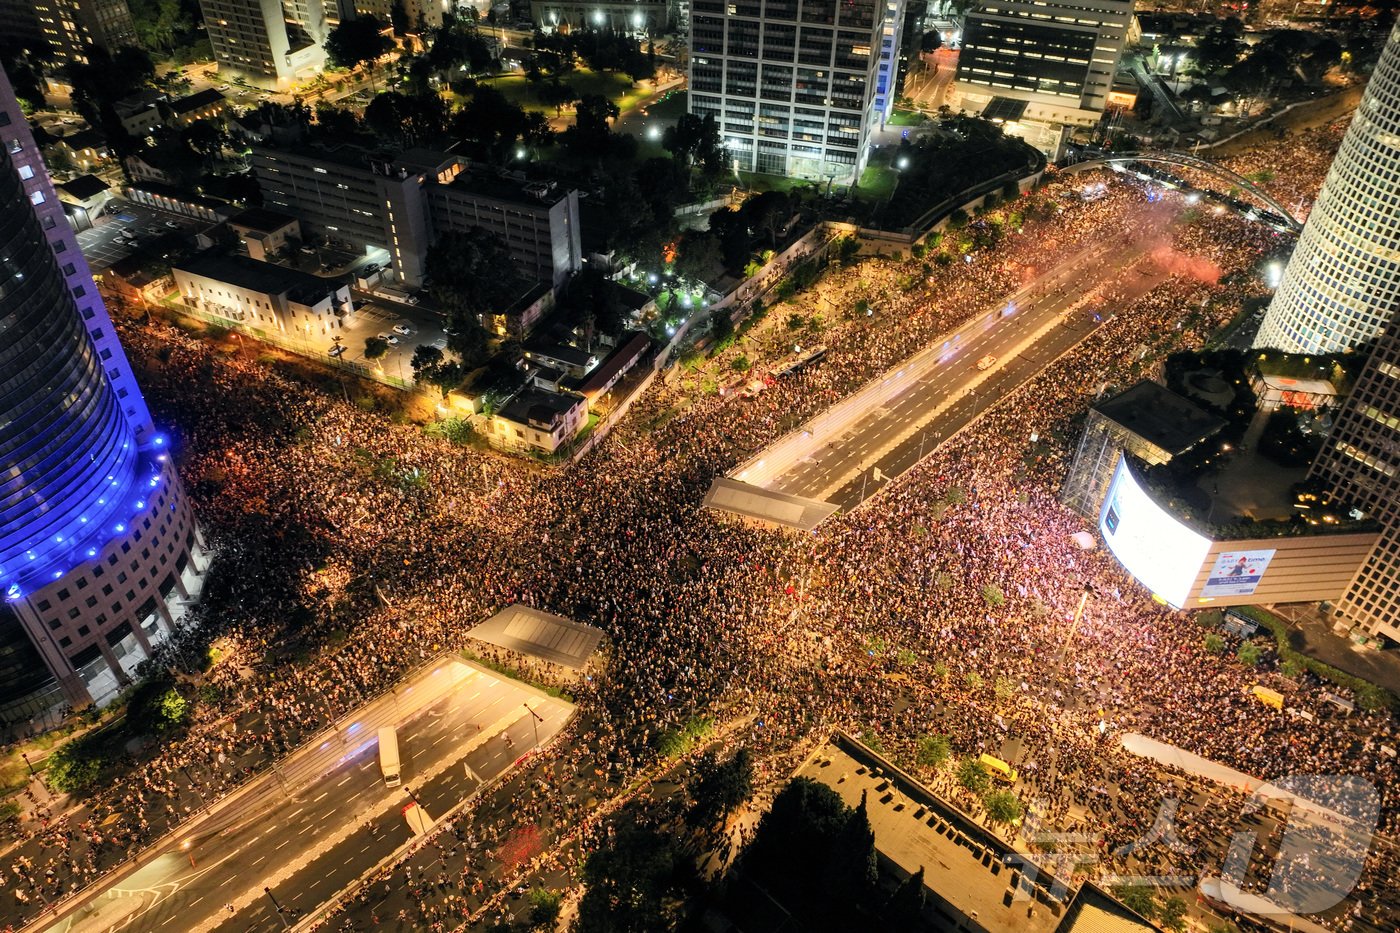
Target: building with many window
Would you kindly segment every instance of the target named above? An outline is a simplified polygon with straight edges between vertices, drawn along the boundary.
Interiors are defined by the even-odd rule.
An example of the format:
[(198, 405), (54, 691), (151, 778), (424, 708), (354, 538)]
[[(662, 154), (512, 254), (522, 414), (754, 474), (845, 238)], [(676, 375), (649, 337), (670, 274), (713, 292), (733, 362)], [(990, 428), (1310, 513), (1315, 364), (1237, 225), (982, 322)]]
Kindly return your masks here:
[(348, 284), (243, 256), (203, 253), (175, 265), (171, 272), (182, 300), (190, 308), (234, 323), (308, 340), (334, 336), (353, 309)]
[(283, 86), (298, 78), (310, 77), (325, 64), (324, 39), (339, 20), (334, 5), (315, 0), (201, 0), (205, 23), (216, 60), (222, 70), (226, 68), (273, 86)]
[(1339, 410), (1333, 429), (1313, 465), (1311, 475), (1322, 480), (1336, 499), (1379, 521), (1382, 529), (1380, 539), (1354, 578), (1345, 596), (1336, 605), (1336, 612), (1345, 625), (1357, 625), (1370, 634), (1400, 643), (1400, 317), (1393, 317), (1377, 339), (1377, 343), (1350, 396)]
[(690, 16), (689, 110), (696, 115), (713, 115), (737, 169), (845, 183), (857, 179), (866, 164), (871, 130), (880, 127), (892, 108), (904, 7), (903, 0), (694, 0)]
[(286, 147), (254, 146), (252, 164), (268, 208), (299, 218), (306, 234), (326, 237), (374, 255), (385, 254), (397, 282), (413, 288), (422, 285), (426, 252), (438, 232), (479, 227), (505, 241), (524, 275), (558, 288), (582, 263), (577, 192), (486, 171), (471, 171), (465, 159), (448, 153), (415, 148), (396, 155), (377, 155), (353, 146), (328, 147), (309, 145)]
[(1329, 353), (1358, 347), (1375, 337), (1391, 318), (1400, 302), (1400, 111), (1400, 25), (1396, 23), (1326, 177), (1255, 340), (1255, 347), (1272, 347), (1295, 353)]
[(0, 638), (0, 716), (32, 715), (55, 704), (106, 703), (133, 679), (137, 665), (178, 627), (186, 606), (199, 591), (204, 563), (198, 529), (161, 435), (155, 429), (124, 352), (51, 183), (8, 79), (0, 75), (0, 263), (6, 270), (0, 282), (0, 456)]
[(986, 0), (966, 18), (956, 74), (956, 87), (962, 109), (1002, 123), (1010, 134), (1020, 136), (1052, 158), (1058, 158), (1070, 130), (1097, 125), (1106, 109), (1124, 47), (1135, 29), (1132, 0)]
[(133, 19), (126, 0), (35, 0), (31, 3), (20, 0), (0, 0), (0, 25), (4, 26), (7, 36), (29, 43), (41, 41), (47, 44), (58, 64), (88, 62), (88, 46), (95, 46), (111, 53), (123, 46), (137, 44)]
[(605, 0), (601, 2), (588, 2), (584, 0), (530, 0), (531, 18), (538, 27), (545, 31), (585, 29), (609, 30), (617, 33), (641, 35), (660, 35), (666, 33), (679, 18), (680, 8), (673, 0)]

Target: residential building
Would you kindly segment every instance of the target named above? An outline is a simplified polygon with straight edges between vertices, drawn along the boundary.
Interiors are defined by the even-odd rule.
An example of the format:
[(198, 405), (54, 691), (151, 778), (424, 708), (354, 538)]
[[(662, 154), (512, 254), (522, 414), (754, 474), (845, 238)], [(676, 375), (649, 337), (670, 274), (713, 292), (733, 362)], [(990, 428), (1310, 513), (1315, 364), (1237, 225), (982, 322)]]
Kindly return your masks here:
[(306, 340), (334, 335), (353, 308), (348, 284), (241, 256), (205, 252), (173, 267), (171, 272), (184, 305), (196, 311), (255, 329), (269, 330)]
[(228, 102), (222, 93), (213, 87), (169, 102), (164, 107), (171, 127), (182, 129), (202, 120), (222, 120), (228, 111)]
[(636, 331), (629, 334), (595, 367), (581, 379), (575, 380), (572, 388), (587, 399), (590, 411), (595, 410), (606, 395), (634, 367), (644, 358), (652, 346), (652, 341), (645, 331)]
[(1136, 29), (1131, 0), (986, 0), (966, 18), (956, 74), (956, 88), (962, 109), (1003, 124), (1009, 134), (1020, 136), (1051, 158), (1058, 158), (1072, 129), (1096, 126), (1108, 105), (1122, 53)]
[[(435, 29), (441, 27), (446, 5), (443, 0), (402, 0), (411, 30), (416, 34), (427, 28)], [(385, 22), (391, 22), (392, 0), (357, 0), (354, 5), (357, 14), (369, 14)]]
[(137, 44), (133, 20), (126, 0), (35, 0), (27, 3), (22, 0), (0, 0), (0, 22), (9, 30), (6, 35), (31, 43), (35, 40), (46, 42), (57, 64), (84, 63), (88, 61), (88, 46), (96, 46), (110, 53), (123, 46)]
[(78, 707), (109, 702), (133, 679), (137, 666), (180, 625), (186, 605), (198, 594), (206, 561), (200, 536), (162, 435), (156, 430), (88, 266), (70, 229), (8, 78), (0, 73), (0, 204), (0, 235), (11, 271), (0, 286), (0, 448), (0, 562), (0, 716), (33, 715), (62, 702)]
[(326, 4), (315, 0), (201, 0), (205, 22), (215, 57), (222, 69), (226, 68), (275, 87), (286, 87), (295, 79), (309, 77), (321, 69), (325, 63), (324, 40), (332, 26)]
[(536, 283), (515, 302), (499, 313), (483, 312), (479, 317), (479, 322), (484, 329), (497, 336), (520, 339), (529, 335), (535, 326), (554, 306), (555, 291), (546, 283)]
[(300, 242), (302, 238), (300, 222), (294, 217), (262, 208), (250, 208), (230, 219), (228, 224), (246, 250), (249, 257), (255, 260), (265, 261), (287, 247), (289, 240)]
[(551, 391), (540, 387), (531, 382), (500, 408), (492, 418), (488, 437), (492, 444), (503, 449), (552, 455), (571, 441), (587, 423), (587, 402), (581, 395)]
[(504, 240), (523, 274), (558, 288), (582, 263), (577, 191), (527, 184), (521, 177), (502, 177), (490, 171), (470, 171), (466, 160), (452, 154), (416, 148), (396, 155), (376, 155), (357, 147), (305, 145), (285, 147), (253, 146), (252, 165), (268, 207), (299, 218), (306, 233), (322, 236), (383, 258), (396, 283), (412, 288), (422, 285), (427, 250), (439, 232), (479, 227)]
[(523, 357), (532, 363), (555, 369), (575, 378), (583, 378), (598, 365), (598, 358), (596, 354), (567, 345), (555, 343), (541, 343), (526, 346), (522, 351)]
[(158, 105), (166, 100), (166, 95), (153, 89), (145, 89), (122, 99), (114, 105), (114, 109), (125, 131), (130, 135), (137, 137), (143, 137), (163, 124), (165, 117)]
[(736, 169), (846, 183), (856, 180), (866, 165), (871, 131), (881, 126), (892, 108), (904, 0), (695, 0), (690, 15), (689, 112), (714, 116)]
[(1374, 338), (1392, 317), (1400, 301), (1400, 211), (1395, 207), (1400, 191), (1400, 21), (1393, 28), (1318, 195), (1253, 345), (1306, 354), (1323, 354), (1355, 348)]
[(44, 150), (51, 156), (62, 154), (58, 157), (68, 159), (81, 171), (90, 172), (110, 159), (112, 155), (102, 134), (92, 129), (81, 129), (61, 137), (52, 138)]

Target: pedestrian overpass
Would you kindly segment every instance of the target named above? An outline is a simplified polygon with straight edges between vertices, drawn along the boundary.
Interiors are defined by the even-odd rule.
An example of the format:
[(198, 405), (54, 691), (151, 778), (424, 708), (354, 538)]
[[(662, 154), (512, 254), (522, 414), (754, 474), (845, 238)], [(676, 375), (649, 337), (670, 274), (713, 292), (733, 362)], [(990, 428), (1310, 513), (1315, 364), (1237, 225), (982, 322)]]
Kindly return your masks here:
[(1184, 153), (1162, 150), (1134, 150), (1087, 159), (1059, 169), (1060, 173), (1075, 173), (1093, 168), (1118, 166), (1136, 162), (1173, 165), (1198, 170), (1220, 180), (1227, 182), (1266, 205), (1270, 211), (1278, 216), (1286, 226), (1295, 232), (1300, 231), (1303, 225), (1286, 208), (1270, 195), (1245, 177), (1221, 165)]

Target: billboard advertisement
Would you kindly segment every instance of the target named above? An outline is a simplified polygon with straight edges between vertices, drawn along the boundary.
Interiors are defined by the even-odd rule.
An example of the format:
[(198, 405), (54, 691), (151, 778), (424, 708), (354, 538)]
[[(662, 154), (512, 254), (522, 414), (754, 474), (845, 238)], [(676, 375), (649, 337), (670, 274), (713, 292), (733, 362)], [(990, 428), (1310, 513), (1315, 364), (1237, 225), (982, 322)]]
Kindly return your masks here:
[(1190, 529), (1153, 501), (1135, 477), (1124, 459), (1119, 462), (1100, 513), (1099, 528), (1107, 546), (1128, 572), (1146, 587), (1175, 607), (1182, 607), (1186, 601), (1211, 544), (1209, 539)]
[(1200, 595), (1204, 597), (1245, 596), (1253, 595), (1269, 564), (1276, 552), (1275, 548), (1260, 550), (1229, 551), (1218, 554)]

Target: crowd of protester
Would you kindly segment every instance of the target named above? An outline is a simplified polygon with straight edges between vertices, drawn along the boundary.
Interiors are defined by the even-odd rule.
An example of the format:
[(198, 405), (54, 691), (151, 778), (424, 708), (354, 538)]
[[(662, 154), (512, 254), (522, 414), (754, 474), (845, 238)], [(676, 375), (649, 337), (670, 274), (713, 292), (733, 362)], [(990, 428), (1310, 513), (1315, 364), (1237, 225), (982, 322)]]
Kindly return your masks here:
[[(955, 262), (869, 260), (832, 271), (733, 349), (773, 363), (792, 351), (788, 313), (829, 349), (822, 361), (745, 398), (696, 390), (709, 371), (654, 389), (596, 451), (572, 468), (551, 472), (427, 435), (304, 384), (247, 355), (159, 323), (126, 326), (124, 335), (158, 419), (172, 431), (184, 478), (217, 555), (200, 613), (220, 652), (192, 724), (183, 734), (140, 753), (140, 764), (92, 795), (79, 818), (33, 808), (25, 842), (9, 856), (10, 918), (23, 919), (85, 884), (390, 685), (432, 653), (464, 647), (467, 628), (516, 601), (601, 627), (609, 637), (607, 672), (580, 685), (586, 729), (548, 754), (561, 779), (587, 766), (616, 788), (654, 761), (658, 736), (701, 714), (740, 719), (768, 780), (782, 779), (816, 737), (835, 726), (876, 737), (899, 761), (913, 762), (920, 737), (947, 734), (957, 755), (1009, 754), (1025, 778), (1017, 787), (1037, 828), (1092, 835), (1100, 872), (1197, 875), (1219, 870), (1243, 798), (1216, 791), (1211, 807), (1183, 804), (1175, 831), (1147, 843), (1163, 802), (1195, 783), (1121, 750), (1122, 734), (1137, 731), (1267, 779), (1298, 772), (1365, 775), (1382, 793), (1384, 832), (1397, 830), (1395, 721), (1385, 713), (1328, 718), (1320, 695), (1328, 686), (1306, 676), (1285, 684), (1289, 705), (1318, 713), (1312, 724), (1263, 707), (1245, 691), (1275, 666), (1270, 656), (1258, 671), (1206, 650), (1199, 624), (1152, 601), (1104, 551), (1081, 551), (1070, 536), (1086, 527), (1057, 501), (1079, 414), (1102, 391), (1141, 379), (1166, 350), (1199, 345), (1263, 287), (1256, 265), (1281, 245), (1276, 233), (1132, 184), (1111, 185), (1099, 200), (1080, 198), (1081, 179), (1055, 183), (999, 215), (1011, 229), (997, 248), (962, 252), (949, 234)], [(1081, 344), (860, 508), (800, 538), (734, 523), (700, 508), (710, 481), (878, 373), (1095, 241), (1147, 243), (1170, 278), (1142, 298), (1100, 310), (1110, 318)], [(452, 927), (492, 899), (484, 852), (505, 845), (513, 823), (497, 814), (482, 822), (461, 818), (436, 838), (443, 867), (400, 879), (421, 892), (418, 910), (397, 916), (401, 928)], [(588, 809), (545, 777), (529, 791), (525, 816), (559, 833), (588, 824)], [(1336, 929), (1382, 926), (1380, 900), (1362, 897), (1327, 916)], [(1374, 848), (1366, 883), (1395, 874), (1390, 848)], [(1316, 190), (1326, 159), (1292, 172), (1300, 193)], [(1065, 633), (1087, 581), (1096, 591), (1071, 642)], [(192, 637), (170, 648), (170, 661), (198, 668), (187, 655), (209, 640)], [(930, 784), (958, 797), (950, 772), (927, 772)], [(1319, 151), (1336, 140), (1321, 130), (1299, 139)]]

